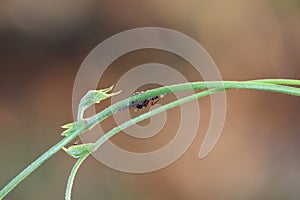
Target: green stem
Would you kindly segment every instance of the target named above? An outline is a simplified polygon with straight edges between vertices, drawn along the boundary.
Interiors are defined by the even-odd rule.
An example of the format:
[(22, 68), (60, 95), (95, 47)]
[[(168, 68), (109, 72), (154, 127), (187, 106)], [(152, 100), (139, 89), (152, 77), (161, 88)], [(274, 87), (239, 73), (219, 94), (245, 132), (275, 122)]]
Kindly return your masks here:
[(243, 81), (220, 81), (198, 82), (178, 84), (159, 88), (147, 91), (138, 95), (128, 98), (113, 105), (92, 117), (88, 119), (88, 122), (86, 128), (81, 130), (78, 130), (74, 133), (63, 139), (43, 154), (40, 157), (21, 172), (3, 188), (0, 192), (0, 200), (4, 197), (15, 187), (23, 180), (29, 175), (45, 161), (52, 156), (63, 147), (70, 142), (80, 134), (84, 132), (98, 124), (99, 122), (118, 111), (130, 106), (131, 102), (137, 100), (143, 101), (144, 99), (162, 94), (167, 94), (172, 92), (176, 92), (188, 90), (205, 89), (212, 89), (216, 88), (224, 90), (225, 89), (230, 89), (234, 88), (239, 89), (244, 89), (259, 90), (275, 92), (292, 95), (300, 96), (300, 89), (293, 87), (281, 85), (275, 85), (278, 84), (296, 85), (300, 86), (300, 80), (282, 79), (261, 79), (263, 80)]
[(146, 91), (146, 92), (131, 97), (121, 101), (107, 108), (90, 118), (89, 121), (92, 124), (97, 124), (100, 120), (109, 116), (129, 105), (132, 102), (138, 100), (142, 100), (162, 94), (166, 94), (171, 93), (189, 90), (214, 89), (212, 88), (235, 89), (243, 89), (258, 90), (274, 92), (292, 95), (300, 96), (300, 88), (293, 87), (281, 85), (275, 85), (278, 84), (282, 84), (295, 85), (300, 86), (300, 80), (284, 79), (280, 79), (280, 82), (276, 79), (259, 79), (261, 80), (243, 81), (217, 81), (199, 82), (185, 83), (162, 87)]
[(71, 171), (68, 179), (67, 186), (65, 194), (65, 200), (71, 200), (71, 193), (75, 177), (76, 174), (79, 168), (83, 162), (89, 155), (90, 154), (86, 154), (82, 156), (76, 161), (76, 162), (73, 167)]
[(78, 136), (78, 133), (74, 133), (68, 137), (64, 138), (56, 144), (43, 154), (36, 160), (27, 167), (13, 179), (0, 191), (0, 199), (2, 199), (4, 197), (15, 187), (23, 180), (29, 175), (36, 169), (45, 161), (55, 154), (57, 152), (63, 147), (73, 140), (75, 138)]
[(300, 86), (300, 80), (288, 79), (259, 79), (257, 80), (252, 80), (249, 82), (254, 82), (269, 83), (273, 84), (286, 85), (296, 85)]
[[(205, 91), (199, 93), (188, 96), (170, 103), (162, 106), (156, 109), (143, 114), (128, 121), (114, 128), (94, 143), (94, 147), (93, 151), (95, 151), (106, 141), (121, 131), (130, 126), (143, 120), (167, 110), (188, 102), (192, 101), (197, 99), (223, 90), (224, 89), (213, 89)], [(86, 159), (91, 152), (89, 154), (83, 155), (85, 156), (79, 158), (73, 167), (73, 168), (69, 176), (68, 184), (67, 184), (65, 200), (70, 200), (71, 198), (71, 192), (73, 184), (73, 181), (78, 170), (83, 161)]]
[(204, 97), (224, 90), (223, 88), (221, 89), (213, 89), (197, 93), (180, 99), (160, 107), (138, 116), (114, 128), (104, 135), (98, 140), (94, 143), (95, 146), (94, 151), (95, 151), (106, 141), (121, 131), (135, 124), (153, 116), (182, 104), (184, 104), (202, 97)]

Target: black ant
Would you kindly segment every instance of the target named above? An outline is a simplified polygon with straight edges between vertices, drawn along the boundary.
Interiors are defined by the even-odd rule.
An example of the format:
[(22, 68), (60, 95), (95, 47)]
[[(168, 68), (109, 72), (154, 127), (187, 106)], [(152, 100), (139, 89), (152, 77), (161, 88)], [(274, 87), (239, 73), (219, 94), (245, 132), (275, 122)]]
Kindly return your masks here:
[[(143, 101), (134, 101), (131, 106), (132, 107), (137, 108), (139, 110), (143, 108), (144, 107), (146, 108), (148, 106), (149, 102), (151, 106), (155, 105), (155, 104), (166, 95), (162, 94), (151, 98), (148, 98)], [(135, 92), (133, 95), (133, 96), (138, 95), (142, 93), (144, 93), (144, 91), (140, 91), (142, 92)]]

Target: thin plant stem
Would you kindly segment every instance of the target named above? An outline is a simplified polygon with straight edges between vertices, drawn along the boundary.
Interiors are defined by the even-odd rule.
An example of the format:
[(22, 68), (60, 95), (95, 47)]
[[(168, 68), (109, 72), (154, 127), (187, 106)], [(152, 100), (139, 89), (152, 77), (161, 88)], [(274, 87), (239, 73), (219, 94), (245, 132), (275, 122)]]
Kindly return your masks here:
[(165, 105), (138, 116), (114, 128), (104, 135), (98, 140), (94, 143), (95, 149), (94, 147), (94, 151), (95, 151), (106, 141), (121, 131), (135, 124), (153, 116), (182, 104), (184, 104), (202, 97), (208, 96), (208, 95), (216, 93), (220, 91), (223, 91), (223, 89), (210, 89), (212, 90), (208, 90), (197, 93), (180, 99)]
[(111, 106), (99, 113), (87, 119), (86, 127), (79, 130), (64, 138), (48, 150), (32, 163), (22, 171), (3, 188), (0, 192), (0, 200), (4, 197), (15, 187), (43, 163), (51, 157), (63, 147), (66, 145), (79, 135), (85, 132), (96, 125), (103, 120), (113, 114), (127, 107), (130, 107), (132, 101), (136, 101), (137, 100), (142, 101), (147, 98), (156, 96), (162, 94), (166, 94), (174, 92), (178, 92), (188, 90), (215, 89), (223, 89), (221, 90), (237, 88), (238, 89), (243, 89), (258, 90), (274, 92), (286, 94), (291, 95), (300, 96), (300, 88), (288, 86), (284, 85), (295, 85), (300, 86), (300, 80), (286, 79), (259, 79), (261, 80), (243, 81), (218, 81), (196, 82), (179, 84), (153, 89), (132, 97), (126, 99), (115, 104)]
[[(223, 90), (224, 89), (213, 89), (201, 92), (185, 97), (170, 103), (162, 106), (154, 110), (152, 110), (148, 112), (138, 116), (114, 128), (104, 135), (98, 140), (94, 143), (94, 147), (93, 151), (95, 151), (106, 141), (121, 131), (139, 122), (165, 111), (180, 105), (197, 99), (203, 97), (207, 96), (211, 94), (216, 93)], [(87, 154), (82, 157), (79, 158), (73, 167), (69, 176), (69, 177), (66, 190), (65, 200), (70, 200), (71, 198), (71, 192), (75, 176), (80, 166), (87, 157), (90, 154)]]
[(83, 162), (89, 155), (90, 154), (86, 154), (84, 155), (79, 158), (78, 159), (74, 165), (71, 171), (68, 179), (67, 186), (65, 194), (65, 200), (71, 200), (71, 193), (75, 177), (76, 174), (79, 168)]

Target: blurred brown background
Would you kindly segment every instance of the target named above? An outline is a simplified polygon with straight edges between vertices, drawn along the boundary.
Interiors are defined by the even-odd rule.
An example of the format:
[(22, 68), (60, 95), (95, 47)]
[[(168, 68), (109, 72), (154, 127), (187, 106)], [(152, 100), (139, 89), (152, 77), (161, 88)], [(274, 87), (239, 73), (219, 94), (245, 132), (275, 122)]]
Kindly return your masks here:
[[(72, 89), (77, 70), (85, 57), (94, 47), (107, 38), (122, 31), (133, 28), (147, 26), (156, 26), (170, 28), (184, 33), (192, 37), (205, 47), (218, 66), (224, 80), (242, 80), (260, 78), (300, 78), (300, 0), (281, 0), (177, 1), (101, 1), (92, 0), (82, 1), (54, 0), (50, 1), (26, 0), (2, 0), (0, 4), (0, 139), (0, 189), (22, 169), (60, 139), (61, 125), (72, 121)], [(221, 138), (211, 154), (203, 160), (199, 160), (197, 155), (210, 119), (210, 98), (200, 100), (201, 124), (197, 138), (187, 152), (171, 166), (152, 173), (136, 175), (118, 172), (103, 165), (91, 157), (81, 168), (75, 182), (73, 199), (130, 199), (155, 200), (176, 199), (180, 200), (209, 199), (299, 199), (300, 171), (300, 123), (300, 103), (299, 98), (284, 95), (252, 91), (233, 90), (227, 92), (228, 108), (226, 123)], [(59, 152), (10, 193), (6, 199), (63, 199), (68, 174), (74, 161), (63, 152)], [(158, 59), (165, 63), (172, 63), (194, 80), (190, 66), (177, 62), (178, 58), (155, 51), (145, 51), (142, 56), (132, 54), (119, 59), (109, 68), (116, 74), (124, 71), (123, 65), (129, 67), (131, 63), (146, 63)], [(114, 82), (117, 77), (109, 76), (107, 86)], [(164, 132), (171, 133), (172, 128), (165, 127)], [(108, 129), (113, 128), (107, 123)]]

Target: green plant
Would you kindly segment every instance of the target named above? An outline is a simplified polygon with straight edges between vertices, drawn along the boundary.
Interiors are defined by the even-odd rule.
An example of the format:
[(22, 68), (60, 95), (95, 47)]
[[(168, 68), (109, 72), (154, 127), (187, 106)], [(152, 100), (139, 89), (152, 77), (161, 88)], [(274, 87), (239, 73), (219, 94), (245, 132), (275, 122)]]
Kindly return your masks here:
[[(88, 118), (83, 118), (84, 111), (90, 106), (119, 93), (109, 93), (112, 89), (112, 87), (106, 89), (89, 91), (81, 100), (78, 108), (77, 121), (61, 126), (66, 129), (62, 134), (64, 138), (48, 150), (21, 172), (0, 191), (0, 199), (4, 198), (9, 192), (43, 163), (61, 149), (65, 150), (68, 154), (78, 159), (75, 164), (70, 174), (66, 191), (65, 199), (71, 199), (71, 192), (74, 178), (81, 164), (92, 152), (96, 150), (107, 140), (122, 130), (134, 124), (159, 113), (177, 106), (220, 91), (231, 89), (241, 89), (260, 90), (280, 93), (297, 96), (300, 96), (300, 88), (294, 86), (300, 86), (300, 80), (284, 79), (259, 79), (261, 80), (241, 81), (219, 81), (199, 82), (185, 83), (162, 87), (147, 91), (128, 98), (110, 106), (99, 113)], [(94, 143), (83, 144), (70, 146), (69, 148), (63, 147), (81, 134), (92, 128), (103, 120), (121, 110), (134, 106), (138, 103), (142, 102), (147, 99), (153, 98), (162, 94), (184, 91), (185, 90), (204, 90), (162, 106), (156, 109), (143, 114), (124, 123), (119, 126), (114, 128)]]

